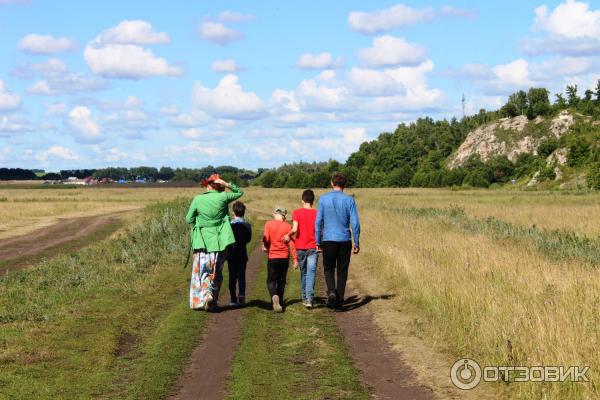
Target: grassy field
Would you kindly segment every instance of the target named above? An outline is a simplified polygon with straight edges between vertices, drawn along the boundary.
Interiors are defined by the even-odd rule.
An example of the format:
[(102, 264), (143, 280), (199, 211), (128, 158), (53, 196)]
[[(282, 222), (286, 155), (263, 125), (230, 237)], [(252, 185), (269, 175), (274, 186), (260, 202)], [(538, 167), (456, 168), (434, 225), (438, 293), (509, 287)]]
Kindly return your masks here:
[[(365, 268), (369, 286), (395, 296), (385, 302), (391, 306), (371, 309), (384, 333), (402, 328), (435, 350), (444, 361), (440, 380), (446, 380), (450, 364), (459, 357), (471, 357), (485, 365), (589, 365), (592, 383), (528, 383), (486, 384), (490, 390), (503, 393), (498, 398), (533, 399), (594, 399), (600, 397), (598, 382), (600, 367), (598, 305), (600, 301), (600, 195), (593, 193), (529, 192), (502, 190), (421, 190), (364, 189), (348, 191), (356, 196), (363, 226), (362, 251), (351, 265)], [(28, 394), (35, 388), (49, 393), (69, 378), (75, 388), (87, 388), (85, 394), (109, 397), (160, 398), (178, 371), (190, 344), (182, 342), (168, 343), (177, 351), (165, 370), (151, 364), (164, 347), (161, 338), (179, 335), (178, 326), (197, 332), (202, 327), (202, 314), (189, 313), (183, 300), (187, 286), (187, 272), (181, 270), (185, 227), (175, 220), (165, 223), (173, 233), (159, 234), (146, 243), (140, 239), (150, 227), (131, 228), (127, 241), (112, 240), (108, 246), (97, 246), (74, 256), (66, 256), (11, 275), (0, 281), (0, 393)], [(105, 212), (124, 207), (140, 207), (156, 201), (191, 196), (197, 189), (82, 189), (0, 190), (0, 215), (9, 217), (13, 227), (49, 221), (39, 208), (53, 211), (53, 218), (84, 212)], [(284, 363), (300, 354), (318, 363), (320, 349), (313, 346), (314, 353), (306, 352), (307, 342), (293, 336), (297, 308), (295, 304), (284, 317), (251, 308), (230, 386), (237, 399), (252, 390), (242, 371), (263, 369), (267, 354), (256, 339), (267, 333), (264, 326), (279, 321), (290, 344), (275, 362)], [(279, 204), (292, 209), (299, 204), (300, 190), (269, 190), (250, 188), (244, 197), (251, 212), (269, 212)], [(298, 320), (316, 328), (315, 340), (332, 327), (315, 312), (316, 320)], [(303, 379), (292, 365), (289, 381), (277, 390), (286, 393)], [(352, 382), (353, 371), (340, 373), (358, 399), (365, 395)], [(332, 395), (336, 391), (316, 383), (315, 394)], [(426, 364), (414, 354), (407, 348), (405, 357)], [(340, 351), (339, 343), (334, 341), (326, 348)], [(168, 207), (151, 218), (159, 222)], [(430, 371), (417, 369), (425, 382)], [(105, 384), (114, 389), (114, 393), (100, 392)], [(398, 309), (411, 318), (395, 318)], [(148, 254), (136, 248), (150, 245)], [(264, 290), (261, 276), (256, 291)], [(246, 357), (256, 348), (256, 358)], [(143, 391), (152, 386), (152, 396)], [(141, 267), (133, 254), (139, 254)], [(389, 341), (399, 340), (390, 334)]]
[(199, 188), (152, 188), (142, 189), (120, 188), (92, 188), (68, 186), (64, 187), (40, 186), (21, 189), (19, 185), (2, 185), (0, 189), (0, 239), (27, 233), (39, 228), (56, 223), (61, 218), (80, 217), (143, 209), (146, 205), (179, 197), (190, 198), (193, 194), (198, 192)]
[(0, 279), (0, 398), (30, 399), (63, 398), (75, 399), (104, 398), (162, 398), (170, 391), (187, 357), (202, 331), (205, 314), (189, 312), (187, 304), (188, 269), (182, 269), (187, 245), (186, 236), (187, 228), (182, 220), (187, 203), (175, 202), (147, 208), (144, 224), (135, 224), (117, 238), (95, 244), (84, 250), (39, 264), (29, 269), (11, 273)]
[[(600, 241), (598, 237), (600, 198), (599, 194), (578, 194), (543, 192), (362, 189), (352, 191), (358, 202), (363, 230), (362, 255), (353, 262), (366, 268), (375, 285), (396, 295), (393, 300), (397, 309), (409, 310), (414, 317), (410, 331), (434, 346), (450, 360), (466, 356), (476, 359), (483, 365), (589, 365), (591, 382), (598, 381), (600, 367), (598, 305), (600, 301)], [(513, 383), (502, 387), (510, 398), (527, 399), (594, 399), (600, 397), (600, 390), (594, 383), (557, 383), (553, 384)], [(250, 206), (257, 209), (272, 208), (275, 201), (291, 208), (298, 203), (299, 191), (280, 190), (275, 198), (270, 190), (253, 195)], [(378, 320), (382, 325), (394, 323), (381, 315)]]

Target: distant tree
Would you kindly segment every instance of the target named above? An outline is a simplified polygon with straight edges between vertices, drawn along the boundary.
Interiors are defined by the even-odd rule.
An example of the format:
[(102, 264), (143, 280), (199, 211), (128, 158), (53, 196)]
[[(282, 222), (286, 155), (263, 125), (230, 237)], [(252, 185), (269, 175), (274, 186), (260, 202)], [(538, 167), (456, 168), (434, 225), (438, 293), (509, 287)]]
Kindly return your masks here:
[(411, 180), (414, 174), (414, 172), (407, 164), (402, 167), (393, 169), (388, 175), (386, 181), (386, 186), (397, 187), (406, 187), (410, 186)]
[(505, 116), (510, 117), (514, 117), (519, 115), (523, 115), (526, 113), (528, 106), (528, 99), (527, 95), (528, 94), (521, 90), (510, 95), (508, 101), (501, 109), (501, 113)]
[(567, 106), (567, 102), (563, 95), (560, 93), (555, 94), (556, 100), (554, 104), (555, 108), (559, 110), (565, 109)]
[(594, 92), (596, 97), (595, 101), (596, 103), (600, 103), (600, 79), (599, 79), (595, 88), (595, 92)]
[(514, 165), (510, 161), (506, 156), (502, 155), (503, 156), (497, 156), (493, 158), (485, 164), (491, 169), (492, 177), (491, 182), (505, 183), (512, 177), (515, 171)]
[(577, 94), (578, 88), (579, 87), (575, 84), (576, 85), (567, 85), (566, 89), (567, 97), (567, 101), (569, 106), (577, 106), (580, 100)]
[(485, 172), (480, 169), (476, 169), (468, 173), (464, 179), (464, 183), (469, 186), (476, 187), (489, 187), (490, 183), (486, 176)]
[(527, 117), (532, 120), (538, 116), (542, 116), (546, 115), (550, 112), (551, 108), (549, 97), (549, 93), (547, 89), (543, 88), (530, 88), (527, 95), (528, 106), (527, 111)]
[(173, 179), (175, 172), (172, 167), (168, 167), (162, 166), (158, 172), (158, 179), (164, 180), (167, 181)]

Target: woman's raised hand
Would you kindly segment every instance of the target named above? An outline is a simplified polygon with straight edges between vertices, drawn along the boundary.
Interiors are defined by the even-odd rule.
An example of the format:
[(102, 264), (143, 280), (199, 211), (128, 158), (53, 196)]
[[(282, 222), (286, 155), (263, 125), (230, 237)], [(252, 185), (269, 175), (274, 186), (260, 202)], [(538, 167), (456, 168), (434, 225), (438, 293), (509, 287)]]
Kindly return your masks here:
[(227, 188), (230, 187), (229, 183), (221, 179), (218, 179), (213, 182), (216, 184), (221, 185)]

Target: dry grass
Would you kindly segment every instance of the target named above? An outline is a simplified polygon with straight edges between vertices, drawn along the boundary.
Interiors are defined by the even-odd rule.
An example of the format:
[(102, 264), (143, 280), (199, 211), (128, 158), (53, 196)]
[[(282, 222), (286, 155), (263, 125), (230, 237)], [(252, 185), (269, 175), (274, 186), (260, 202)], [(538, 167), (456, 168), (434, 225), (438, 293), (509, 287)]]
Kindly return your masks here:
[[(383, 291), (394, 293), (393, 307), (380, 308), (377, 312), (388, 313), (403, 310), (415, 318), (396, 318), (378, 315), (377, 320), (387, 333), (394, 333), (394, 325), (412, 321), (408, 330), (443, 353), (447, 367), (445, 376), (438, 373), (438, 379), (446, 379), (453, 359), (469, 356), (486, 365), (589, 365), (592, 383), (599, 378), (600, 356), (598, 349), (600, 326), (597, 309), (600, 302), (600, 271), (569, 259), (560, 261), (542, 252), (521, 237), (499, 240), (485, 233), (467, 232), (458, 225), (433, 215), (396, 212), (397, 208), (432, 207), (447, 209), (452, 206), (462, 207), (468, 216), (482, 218), (491, 216), (522, 226), (535, 226), (539, 229), (561, 229), (596, 238), (600, 227), (600, 197), (596, 194), (574, 195), (530, 192), (422, 190), (379, 190), (353, 190), (358, 202), (363, 230), (362, 254), (353, 260), (353, 271), (360, 265), (361, 281), (368, 275), (371, 292), (374, 284)], [(498, 398), (541, 399), (594, 399), (599, 397), (600, 391), (593, 383), (571, 384), (512, 383), (508, 385), (497, 384)], [(291, 207), (298, 204), (299, 191), (262, 191), (248, 196), (252, 209), (271, 210), (276, 203)], [(421, 375), (437, 372), (422, 370)], [(408, 327), (395, 327), (397, 332)]]
[(87, 188), (59, 189), (34, 189), (0, 188), (0, 222), (0, 239), (25, 234), (39, 228), (51, 225), (57, 222), (59, 218), (65, 218), (89, 216), (140, 209), (151, 203), (161, 200), (169, 200), (179, 197), (189, 197), (198, 192), (198, 188), (157, 188), (129, 189), (113, 188), (109, 189)]

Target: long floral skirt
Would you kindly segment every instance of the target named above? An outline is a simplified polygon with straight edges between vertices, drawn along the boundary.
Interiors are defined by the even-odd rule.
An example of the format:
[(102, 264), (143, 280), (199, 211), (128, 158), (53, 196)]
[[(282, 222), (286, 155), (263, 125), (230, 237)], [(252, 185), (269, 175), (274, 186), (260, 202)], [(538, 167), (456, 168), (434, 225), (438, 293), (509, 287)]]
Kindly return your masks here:
[(224, 263), (226, 259), (226, 251), (221, 252), (195, 252), (193, 258), (192, 273), (190, 287), (190, 308), (195, 309), (200, 309), (204, 308), (210, 296), (216, 301), (218, 296), (223, 279), (222, 271)]

